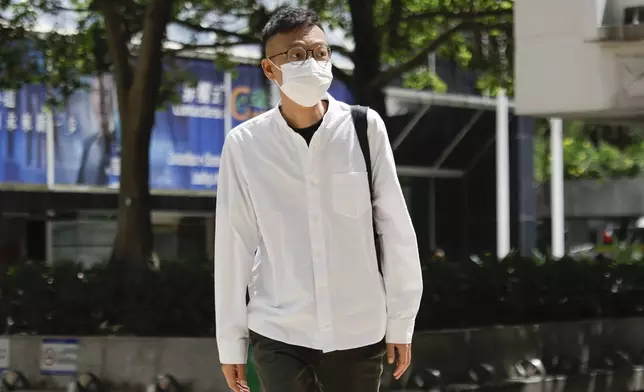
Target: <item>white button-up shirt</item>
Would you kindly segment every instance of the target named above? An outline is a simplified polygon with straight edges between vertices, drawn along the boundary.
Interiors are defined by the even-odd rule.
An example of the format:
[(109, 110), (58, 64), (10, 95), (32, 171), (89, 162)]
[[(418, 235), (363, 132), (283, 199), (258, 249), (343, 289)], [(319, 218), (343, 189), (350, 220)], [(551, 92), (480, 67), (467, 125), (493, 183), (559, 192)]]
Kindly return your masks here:
[[(349, 106), (328, 96), (328, 110), (308, 146), (304, 139), (290, 128), (277, 107), (234, 128), (226, 138), (220, 164), (216, 212), (215, 279), (216, 331), (220, 360), (224, 364), (246, 364), (249, 329), (263, 336), (286, 343), (321, 350), (325, 352), (362, 347), (385, 339), (390, 343), (410, 343), (422, 293), (422, 280), (416, 237), (400, 186), (384, 122), (374, 110), (368, 111), (368, 132), (373, 170), (375, 219), (382, 244), (382, 277), (378, 270), (372, 226), (372, 206), (365, 163), (353, 124)], [(247, 288), (251, 301), (246, 304)]]

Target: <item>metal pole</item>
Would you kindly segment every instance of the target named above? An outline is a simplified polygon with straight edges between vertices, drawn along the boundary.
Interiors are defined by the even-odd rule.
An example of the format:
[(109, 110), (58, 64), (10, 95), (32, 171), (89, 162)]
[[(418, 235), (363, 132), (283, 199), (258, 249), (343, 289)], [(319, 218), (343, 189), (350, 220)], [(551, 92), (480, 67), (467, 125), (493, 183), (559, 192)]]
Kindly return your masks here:
[(417, 177), (436, 178), (461, 178), (465, 174), (462, 170), (442, 169), (437, 169), (424, 167), (410, 166), (397, 166), (397, 172), (399, 176)]
[(508, 100), (504, 90), (501, 90), (497, 97), (496, 122), (496, 157), (497, 211), (497, 255), (500, 259), (506, 257), (510, 251), (510, 196), (509, 165), (509, 125)]
[(440, 167), (463, 139), (473, 127), (476, 123), (483, 113), (483, 110), (478, 110), (471, 118), (469, 122), (461, 129), (457, 135), (451, 142), (443, 151), (439, 158), (435, 161), (432, 167), (436, 169)]
[(436, 202), (435, 198), (436, 194), (435, 189), (435, 179), (431, 177), (428, 181), (429, 204), (429, 234), (430, 252), (433, 252), (437, 248), (436, 239)]
[(552, 118), (550, 121), (551, 175), (551, 232), (552, 238), (551, 251), (553, 257), (560, 258), (565, 255), (565, 232), (564, 226), (565, 222), (564, 211), (564, 189), (563, 172), (564, 168), (563, 163), (563, 142), (562, 138), (563, 128), (563, 120), (558, 118)]
[(229, 72), (225, 72), (224, 77), (224, 121), (225, 133), (228, 134), (232, 129), (232, 93), (232, 74)]
[(469, 211), (469, 205), (470, 199), (469, 192), (468, 179), (469, 178), (465, 177), (459, 181), (463, 182), (462, 183), (462, 192), (463, 196), (462, 203), (463, 225), (462, 230), (462, 241), (463, 245), (462, 252), (463, 250), (462, 256), (467, 257), (471, 253), (470, 234), (470, 227), (471, 221)]
[(427, 105), (423, 106), (423, 108), (416, 112), (413, 118), (407, 123), (405, 127), (401, 132), (391, 144), (392, 149), (396, 150), (418, 123), (425, 115), (431, 107), (431, 103)]
[(48, 210), (46, 216), (45, 229), (46, 233), (46, 264), (53, 264), (54, 260), (54, 224), (53, 220), (54, 218), (54, 214), (52, 210)]
[[(450, 93), (438, 93), (430, 91), (415, 90), (395, 87), (388, 87), (383, 90), (387, 97), (400, 103), (432, 104), (436, 106), (442, 106), (458, 108), (465, 108), (490, 110), (496, 107), (498, 101), (491, 97), (476, 95), (470, 95)], [(508, 106), (514, 108), (514, 102), (508, 100)]]

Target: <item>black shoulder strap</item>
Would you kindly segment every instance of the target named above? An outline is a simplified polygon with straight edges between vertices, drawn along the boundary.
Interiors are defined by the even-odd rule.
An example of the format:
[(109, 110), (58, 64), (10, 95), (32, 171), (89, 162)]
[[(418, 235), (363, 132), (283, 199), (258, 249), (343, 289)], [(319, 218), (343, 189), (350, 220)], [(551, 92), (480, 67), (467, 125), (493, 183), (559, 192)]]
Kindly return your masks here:
[(372, 220), (374, 235), (375, 246), (378, 268), (382, 275), (381, 249), (380, 238), (377, 230), (375, 218), (375, 212), (373, 206), (374, 195), (373, 186), (373, 177), (369, 141), (368, 136), (367, 107), (355, 105), (351, 107), (351, 112), (354, 126), (365, 162), (367, 172), (372, 205)]

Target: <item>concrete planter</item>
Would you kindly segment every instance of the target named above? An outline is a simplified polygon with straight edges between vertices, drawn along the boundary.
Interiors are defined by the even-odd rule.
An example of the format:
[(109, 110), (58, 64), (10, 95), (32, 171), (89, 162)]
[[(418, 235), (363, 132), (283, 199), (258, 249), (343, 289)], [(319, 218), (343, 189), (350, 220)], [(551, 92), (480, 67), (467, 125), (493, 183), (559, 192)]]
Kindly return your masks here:
[[(192, 391), (224, 392), (228, 390), (220, 371), (215, 338), (160, 338), (114, 337), (83, 337), (79, 338), (78, 363), (78, 372), (92, 372), (102, 381), (110, 384), (120, 390), (135, 390), (142, 391), (160, 374), (168, 373), (176, 377), (178, 381), (189, 386)], [(41, 374), (41, 344), (43, 337), (37, 336), (11, 336), (11, 367), (22, 372), (30, 382), (44, 388), (65, 388), (73, 376), (67, 375), (51, 375)]]
[[(451, 384), (467, 382), (467, 374), (476, 364), (486, 363), (494, 367), (498, 379), (511, 378), (513, 365), (527, 357), (541, 358), (546, 364), (551, 357), (562, 356), (579, 359), (580, 372), (588, 374), (607, 355), (620, 350), (632, 357), (640, 359), (644, 346), (644, 318), (631, 319), (488, 328), (417, 333), (413, 348), (413, 367), (402, 382), (391, 383), (391, 369), (388, 365), (383, 380), (384, 390), (411, 390), (409, 380), (415, 370), (432, 367), (441, 371), (443, 382)], [(78, 344), (78, 371), (91, 373), (120, 390), (143, 390), (158, 374), (169, 373), (195, 392), (228, 392), (219, 369), (215, 338), (147, 338), (111, 337), (80, 337)], [(10, 336), (10, 366), (24, 374), (29, 381), (44, 388), (65, 388), (71, 379), (70, 375), (41, 375), (42, 347), (43, 336)]]

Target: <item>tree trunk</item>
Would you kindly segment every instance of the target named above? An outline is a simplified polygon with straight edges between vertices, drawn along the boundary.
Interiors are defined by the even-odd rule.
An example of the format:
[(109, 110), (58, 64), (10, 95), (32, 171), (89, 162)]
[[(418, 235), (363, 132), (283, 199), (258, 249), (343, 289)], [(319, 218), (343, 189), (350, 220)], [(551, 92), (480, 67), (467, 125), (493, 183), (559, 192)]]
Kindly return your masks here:
[[(112, 263), (121, 264), (149, 262), (153, 251), (152, 229), (150, 216), (149, 167), (149, 149), (152, 121), (145, 121), (138, 124), (134, 121), (127, 121), (122, 128), (120, 185), (117, 228), (117, 233), (113, 250)], [(130, 115), (137, 115), (154, 118), (154, 112), (145, 114), (131, 111)]]
[(381, 116), (386, 117), (385, 95), (381, 88), (373, 88), (371, 81), (375, 79), (381, 72), (381, 48), (380, 37), (375, 27), (374, 12), (374, 0), (353, 0), (349, 2), (353, 24), (352, 29), (355, 45), (353, 60), (354, 64), (354, 70), (352, 76), (353, 82), (351, 87), (356, 103), (370, 107), (378, 112)]
[(383, 118), (387, 117), (385, 94), (383, 90), (379, 88), (375, 89), (370, 88), (366, 83), (357, 83), (351, 88), (357, 104), (367, 106), (378, 112)]
[(121, 166), (117, 232), (111, 260), (118, 267), (131, 263), (140, 264), (148, 263), (152, 260), (153, 245), (149, 183), (149, 156), (150, 142), (162, 78), (163, 41), (173, 6), (173, 0), (150, 0), (147, 5), (143, 19), (143, 30), (138, 52), (138, 58), (134, 70), (130, 62), (131, 54), (127, 46), (131, 39), (125, 16), (119, 13), (121, 9), (115, 6), (116, 1), (102, 0), (99, 4), (105, 17), (109, 46), (116, 72), (119, 112), (121, 123)]

